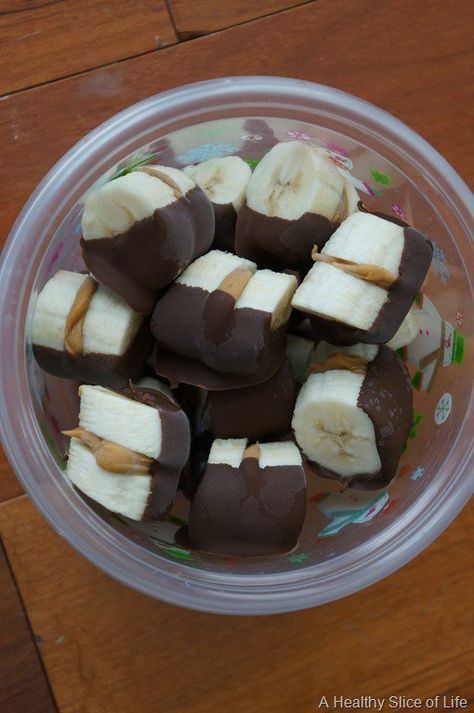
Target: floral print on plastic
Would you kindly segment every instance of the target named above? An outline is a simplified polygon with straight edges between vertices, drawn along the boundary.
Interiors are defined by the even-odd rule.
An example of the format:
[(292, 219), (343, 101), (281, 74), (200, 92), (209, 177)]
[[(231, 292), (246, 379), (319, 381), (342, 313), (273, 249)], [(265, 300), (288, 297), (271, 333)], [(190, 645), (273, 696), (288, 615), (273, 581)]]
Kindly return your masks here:
[(456, 322), (457, 326), (462, 327), (464, 323), (464, 316), (462, 311), (458, 310), (456, 313)]
[(391, 209), (395, 216), (401, 220), (406, 221), (407, 217), (407, 216), (403, 208), (398, 203), (394, 203), (391, 207)]
[(311, 140), (311, 137), (309, 136), (304, 132), (296, 130), (289, 130), (288, 132), (287, 130), (287, 135), (291, 138), (295, 140), (303, 141), (307, 141)]
[(186, 164), (199, 163), (212, 158), (216, 158), (236, 153), (238, 149), (234, 145), (227, 143), (206, 143), (188, 150), (188, 152), (177, 157), (179, 161)]
[(259, 134), (246, 134), (240, 137), (244, 141), (254, 142), (258, 142), (262, 140), (264, 138)]
[(433, 271), (440, 279), (442, 285), (446, 286), (449, 275), (449, 270), (446, 259), (445, 253), (435, 241), (432, 241), (433, 247), (433, 255), (432, 262), (431, 266)]

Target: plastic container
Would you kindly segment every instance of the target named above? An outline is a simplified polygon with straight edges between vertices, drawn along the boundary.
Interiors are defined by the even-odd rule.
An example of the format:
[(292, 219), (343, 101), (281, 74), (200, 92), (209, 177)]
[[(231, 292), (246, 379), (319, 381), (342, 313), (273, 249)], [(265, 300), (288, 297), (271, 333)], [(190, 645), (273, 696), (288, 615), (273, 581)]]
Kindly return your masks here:
[[(472, 296), (467, 266), (473, 260), (469, 240), (470, 192), (450, 166), (433, 148), (399, 121), (370, 104), (333, 89), (303, 81), (268, 77), (241, 77), (194, 84), (150, 98), (118, 114), (82, 139), (56, 164), (34, 192), (17, 221), (5, 249), (0, 277), (1, 428), (7, 454), (24, 488), (50, 523), (66, 540), (98, 567), (137, 590), (178, 605), (222, 613), (270, 613), (301, 609), (334, 600), (369, 585), (398, 568), (426, 547), (459, 512), (471, 492), (472, 452), (468, 418), (471, 394)], [(238, 153), (254, 165), (274, 141), (295, 139), (323, 146), (342, 170), (349, 171), (367, 207), (401, 216), (432, 238), (436, 254), (419, 302), (424, 315), (419, 337), (406, 354), (415, 385), (415, 420), (397, 478), (389, 488), (377, 493), (332, 493), (331, 481), (312, 479), (308, 514), (299, 548), (289, 555), (252, 561), (207, 557), (173, 545), (174, 532), (185, 512), (184, 501), (178, 503), (170, 522), (138, 528), (87, 503), (62, 477), (66, 441), (59, 431), (77, 424), (77, 385), (43, 375), (34, 362), (28, 342), (32, 308), (38, 291), (56, 269), (82, 267), (78, 245), (81, 201), (85, 192), (135, 155), (158, 153), (157, 161), (182, 165), (213, 156)]]

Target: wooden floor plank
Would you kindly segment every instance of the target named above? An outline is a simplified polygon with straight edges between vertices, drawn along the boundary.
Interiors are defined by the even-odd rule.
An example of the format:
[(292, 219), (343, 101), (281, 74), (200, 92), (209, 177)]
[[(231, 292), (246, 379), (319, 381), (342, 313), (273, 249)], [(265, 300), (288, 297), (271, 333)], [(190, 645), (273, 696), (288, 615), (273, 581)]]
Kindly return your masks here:
[(222, 2), (222, 0), (198, 0), (169, 0), (169, 8), (172, 14), (177, 33), (181, 40), (190, 39), (226, 28), (302, 4), (305, 0), (260, 0), (256, 2), (252, 0), (234, 0), (230, 2)]
[(0, 541), (0, 712), (5, 713), (21, 713), (29, 711), (36, 713), (53, 713), (56, 708), (36, 647), (17, 589)]
[(473, 664), (471, 591), (474, 583), (472, 545), (473, 508), (467, 508), (442, 536), (413, 562), (383, 581), (351, 597), (312, 610), (263, 618), (217, 616), (183, 610), (151, 600), (113, 581), (79, 556), (47, 525), (25, 496), (0, 506), (0, 530), (35, 632), (42, 638), (41, 651), (61, 713), (116, 711), (123, 713), (207, 713), (224, 709), (227, 713), (306, 713), (315, 709), (320, 695), (385, 696), (396, 694), (431, 696), (450, 690), (468, 697)]
[(0, 95), (45, 82), (172, 44), (177, 39), (164, 0), (140, 0), (139, 4), (126, 0), (63, 0), (42, 3), (10, 2), (3, 0), (0, 4)]
[[(462, 0), (447, 4), (442, 0), (430, 0), (413, 4), (411, 0), (383, 4), (378, 0), (319, 0), (312, 3), (187, 43), (9, 97), (0, 102), (0, 140), (2, 148), (0, 171), (0, 236), (5, 237), (23, 203), (46, 170), (83, 134), (117, 111), (142, 98), (180, 84), (230, 74), (278, 74), (318, 81), (354, 93), (390, 111), (418, 131), (448, 159), (467, 181), (474, 179), (474, 169), (469, 148), (473, 139), (468, 111), (461, 111), (471, 79), (471, 53), (465, 30), (470, 16), (474, 14), (474, 2)], [(389, 28), (397, 29), (397, 45), (389, 45)]]
[(0, 503), (6, 500), (8, 500), (22, 494), (23, 490), (12, 469), (8, 461), (0, 444)]

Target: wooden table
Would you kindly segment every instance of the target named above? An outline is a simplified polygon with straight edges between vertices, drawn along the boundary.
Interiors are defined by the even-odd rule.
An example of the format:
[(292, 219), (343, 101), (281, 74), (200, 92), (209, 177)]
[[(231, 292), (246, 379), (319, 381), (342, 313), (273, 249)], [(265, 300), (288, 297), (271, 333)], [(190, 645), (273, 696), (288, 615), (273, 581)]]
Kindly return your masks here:
[[(472, 509), (467, 508), (435, 543), (408, 565), (385, 580), (349, 598), (313, 610), (271, 617), (224, 617), (186, 611), (148, 599), (109, 579), (79, 556), (40, 518), (3, 458), (0, 462), (0, 532), (4, 549), (0, 551), (0, 713), (41, 713), (58, 709), (68, 713), (215, 713), (309, 713), (318, 709), (320, 697), (461, 695), (472, 700), (474, 667), (472, 629)], [(45, 171), (83, 134), (120, 109), (151, 94), (187, 82), (231, 74), (278, 74), (318, 81), (354, 93), (390, 111), (425, 136), (469, 182), (474, 178), (471, 125), (468, 108), (472, 106), (472, 46), (470, 42), (474, 5), (470, 0), (329, 0), (301, 3), (290, 0), (168, 0), (101, 0), (1, 0), (0, 9), (0, 147), (0, 226), (5, 238), (19, 209)]]

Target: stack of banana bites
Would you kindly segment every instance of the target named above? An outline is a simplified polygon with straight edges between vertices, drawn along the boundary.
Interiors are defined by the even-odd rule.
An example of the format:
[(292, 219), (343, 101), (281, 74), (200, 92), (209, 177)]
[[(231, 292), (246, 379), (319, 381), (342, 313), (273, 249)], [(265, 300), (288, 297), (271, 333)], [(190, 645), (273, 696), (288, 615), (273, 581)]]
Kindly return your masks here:
[(208, 553), (246, 557), (282, 554), (296, 547), (305, 518), (308, 478), (316, 474), (340, 481), (341, 488), (380, 489), (394, 478), (412, 421), (412, 385), (405, 366), (395, 350), (409, 343), (418, 332), (413, 302), (429, 268), (433, 248), (422, 233), (387, 216), (366, 212), (354, 187), (322, 150), (301, 142), (276, 143), (253, 170), (238, 156), (212, 159), (183, 169), (148, 164), (123, 173), (90, 193), (83, 206), (81, 249), (87, 273), (60, 270), (47, 282), (37, 298), (32, 331), (33, 352), (40, 366), (56, 376), (79, 381), (80, 410), (77, 428), (65, 433), (70, 439), (66, 475), (80, 492), (109, 510), (136, 521), (165, 519), (180, 488), (190, 501), (189, 522), (177, 535), (179, 541)]

